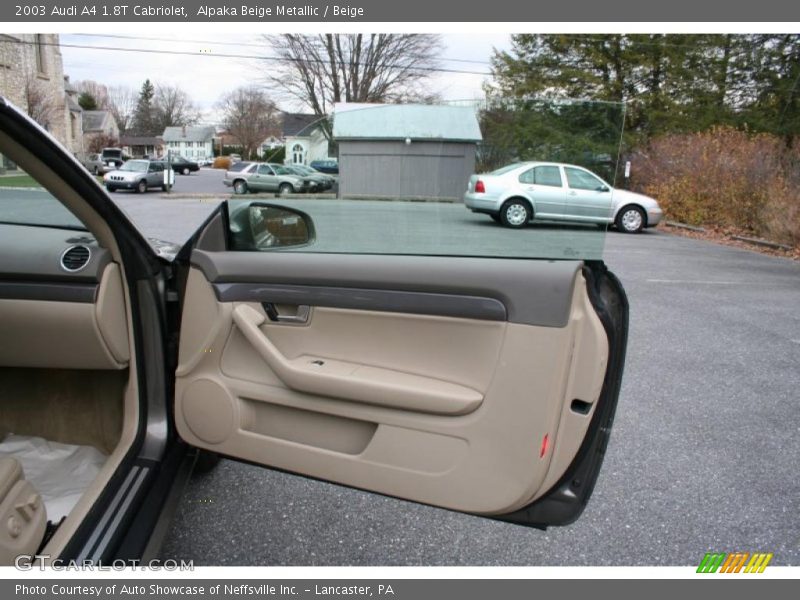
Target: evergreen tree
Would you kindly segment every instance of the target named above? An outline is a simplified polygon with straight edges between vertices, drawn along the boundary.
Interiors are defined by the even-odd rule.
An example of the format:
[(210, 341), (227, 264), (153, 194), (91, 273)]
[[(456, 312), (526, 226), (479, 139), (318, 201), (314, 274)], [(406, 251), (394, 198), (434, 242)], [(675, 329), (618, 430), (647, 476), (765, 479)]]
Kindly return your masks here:
[(507, 98), (538, 96), (558, 98), (578, 98), (626, 103), (626, 139), (630, 142), (642, 141), (663, 133), (703, 131), (714, 125), (726, 125), (779, 134), (789, 141), (800, 132), (800, 36), (789, 34), (736, 35), (732, 34), (676, 35), (563, 34), (531, 35), (512, 35), (512, 46), (509, 52), (496, 52), (492, 60), (494, 77), (489, 93)]
[(93, 95), (87, 92), (81, 92), (78, 97), (78, 104), (83, 110), (90, 111), (98, 110), (99, 109), (97, 100)]
[(155, 88), (149, 79), (146, 79), (141, 88), (134, 113), (132, 127), (133, 132), (137, 135), (144, 136), (153, 136), (162, 133), (156, 130), (156, 112), (153, 100), (155, 93)]

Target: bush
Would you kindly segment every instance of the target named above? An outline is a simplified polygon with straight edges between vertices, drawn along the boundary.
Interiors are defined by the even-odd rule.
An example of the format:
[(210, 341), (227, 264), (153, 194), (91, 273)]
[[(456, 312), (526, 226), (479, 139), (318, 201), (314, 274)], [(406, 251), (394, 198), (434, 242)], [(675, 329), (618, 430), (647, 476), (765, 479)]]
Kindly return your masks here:
[(218, 156), (213, 160), (212, 168), (217, 169), (222, 169), (227, 171), (230, 167), (231, 161), (230, 157), (226, 156)]
[(665, 135), (654, 139), (632, 154), (632, 186), (636, 189), (659, 200), (669, 219), (692, 224), (735, 228), (776, 241), (800, 245), (800, 153), (797, 147), (789, 148), (782, 139), (769, 134), (754, 134), (726, 127), (718, 127), (702, 133)]

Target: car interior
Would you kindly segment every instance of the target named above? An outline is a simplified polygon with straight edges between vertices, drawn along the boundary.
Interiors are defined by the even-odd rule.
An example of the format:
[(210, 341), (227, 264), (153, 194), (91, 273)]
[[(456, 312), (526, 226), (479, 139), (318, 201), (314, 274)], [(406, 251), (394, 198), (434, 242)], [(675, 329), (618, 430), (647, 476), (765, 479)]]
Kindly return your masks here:
[[(228, 211), (219, 212), (199, 233), (177, 290), (182, 300), (174, 399), (175, 428), (187, 444), (226, 456), (363, 489), (459, 511), (504, 518), (523, 510), (561, 484), (581, 453), (602, 396), (611, 355), (608, 328), (592, 304), (594, 271), (581, 260), (517, 260), (469, 257), (261, 251), (256, 242), (264, 237), (264, 207), (251, 203), (243, 232), (235, 233)], [(136, 438), (140, 419), (134, 321), (122, 252), (107, 220), (41, 159), (0, 130), (0, 152), (19, 165), (73, 215), (80, 226), (26, 224), (24, 217), (0, 222), (0, 512), (8, 526), (0, 532), (0, 563), (9, 564), (17, 554), (60, 554), (116, 472)], [(164, 349), (150, 347), (140, 357), (142, 371)], [(37, 200), (26, 197), (14, 209), (35, 211)], [(299, 216), (276, 219), (295, 232)], [(248, 234), (251, 242), (238, 245), (239, 236)]]
[(111, 477), (134, 439), (137, 425), (138, 397), (130, 332), (130, 308), (118, 250), (106, 223), (40, 160), (4, 133), (0, 133), (0, 150), (48, 190), (59, 190), (59, 200), (85, 228), (68, 225), (23, 225), (38, 208), (45, 222), (52, 219), (56, 203), (52, 197), (30, 199), (23, 192), (14, 200), (22, 213), (0, 224), (0, 448), (0, 515), (7, 527), (0, 529), (0, 564), (10, 565), (16, 555), (40, 552), (58, 555)]

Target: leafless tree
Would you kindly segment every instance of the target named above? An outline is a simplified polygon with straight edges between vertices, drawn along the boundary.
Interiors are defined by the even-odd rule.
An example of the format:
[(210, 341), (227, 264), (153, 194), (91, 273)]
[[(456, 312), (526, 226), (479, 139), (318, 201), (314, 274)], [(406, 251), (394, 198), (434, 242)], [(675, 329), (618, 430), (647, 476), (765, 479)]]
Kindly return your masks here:
[(85, 93), (94, 98), (99, 108), (104, 110), (108, 110), (108, 94), (109, 94), (107, 86), (92, 80), (84, 80), (80, 81), (76, 81), (74, 84), (75, 89), (81, 94)]
[(428, 79), (438, 64), (437, 57), (442, 48), (441, 36), (426, 34), (336, 34), (313, 35), (282, 34), (263, 36), (276, 60), (264, 60), (265, 80), (291, 98), (299, 101), (320, 116), (329, 114), (333, 104), (339, 102), (354, 102), (375, 103), (425, 100), (431, 98), (431, 91), (425, 87)]
[(63, 98), (57, 98), (43, 85), (33, 77), (27, 77), (24, 86), (25, 106), (25, 110), (30, 117), (46, 129), (49, 129), (53, 121), (58, 118), (59, 111), (64, 110), (65, 107)]
[(174, 85), (156, 84), (154, 103), (157, 128), (161, 130), (169, 126), (193, 125), (199, 121), (200, 114), (187, 92), (178, 86)]
[(277, 129), (279, 112), (275, 104), (262, 90), (255, 86), (244, 86), (236, 89), (222, 96), (217, 105), (223, 116), (222, 125), (238, 143), (242, 146), (244, 155), (248, 157), (252, 156), (259, 145), (271, 134)]
[(131, 128), (136, 107), (138, 96), (137, 92), (130, 88), (125, 86), (114, 86), (107, 88), (107, 93), (105, 101), (101, 106), (112, 114), (116, 122), (121, 135), (123, 135)]
[(104, 134), (98, 134), (90, 137), (86, 150), (89, 153), (100, 153), (105, 148), (119, 146), (119, 139), (113, 136)]

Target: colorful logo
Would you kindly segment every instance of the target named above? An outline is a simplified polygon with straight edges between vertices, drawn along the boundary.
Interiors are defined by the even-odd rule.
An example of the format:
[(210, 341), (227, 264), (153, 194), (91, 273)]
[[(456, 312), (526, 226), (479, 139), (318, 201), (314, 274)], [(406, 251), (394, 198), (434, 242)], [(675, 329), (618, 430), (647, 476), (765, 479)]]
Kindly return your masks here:
[(759, 553), (737, 552), (735, 553), (706, 553), (697, 569), (696, 573), (763, 573), (769, 563), (773, 557), (773, 553)]

